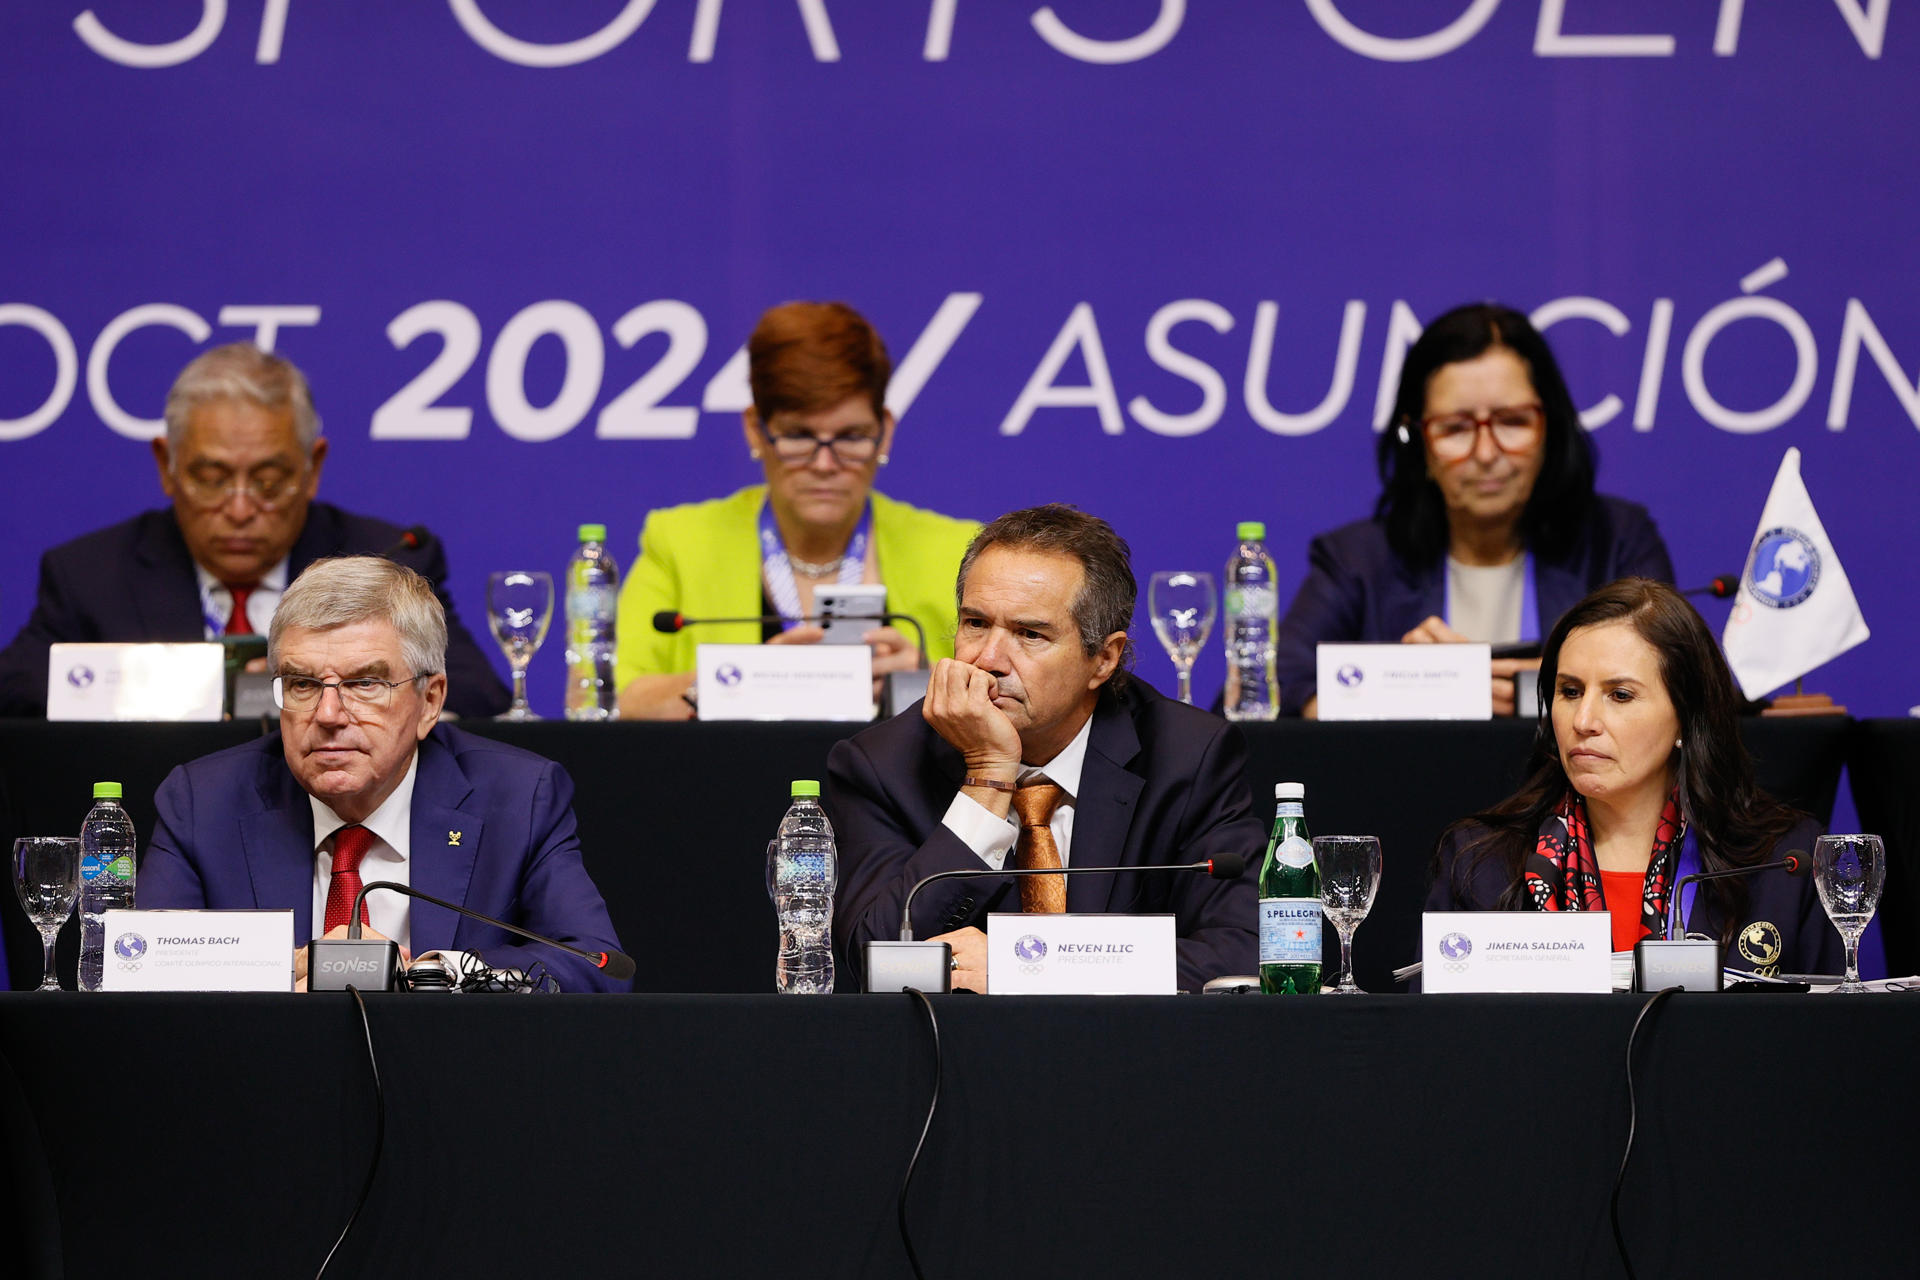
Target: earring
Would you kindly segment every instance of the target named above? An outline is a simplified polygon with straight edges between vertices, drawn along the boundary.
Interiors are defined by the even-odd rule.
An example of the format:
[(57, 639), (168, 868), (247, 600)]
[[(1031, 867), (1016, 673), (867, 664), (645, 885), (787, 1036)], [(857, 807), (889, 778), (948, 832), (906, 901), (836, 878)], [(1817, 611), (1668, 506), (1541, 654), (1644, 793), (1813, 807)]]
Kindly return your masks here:
[(1411, 443), (1411, 436), (1406, 424), (1403, 422), (1396, 426), (1396, 436), (1400, 444), (1404, 446)]
[(750, 451), (750, 459), (756, 462), (761, 459), (761, 452), (756, 448), (752, 448)]
[(1676, 739), (1675, 746), (1676, 750), (1683, 749), (1684, 745), (1683, 739)]
[(884, 466), (888, 464), (889, 460), (889, 455), (885, 453), (878, 454), (877, 462), (879, 466)]

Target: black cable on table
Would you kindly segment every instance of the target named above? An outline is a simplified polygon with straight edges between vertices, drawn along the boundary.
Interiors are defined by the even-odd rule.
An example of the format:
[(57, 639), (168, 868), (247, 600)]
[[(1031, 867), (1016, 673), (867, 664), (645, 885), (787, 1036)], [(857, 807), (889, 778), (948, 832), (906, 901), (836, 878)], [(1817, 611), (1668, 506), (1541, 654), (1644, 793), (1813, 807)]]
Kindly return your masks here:
[(910, 1186), (936, 1112), (940, 1096), (943, 1070), (939, 1030), (933, 1006), (922, 991), (905, 987), (905, 994), (917, 1001), (924, 1011), (931, 1034), (934, 1053), (934, 1082), (925, 1120), (906, 1170), (897, 1200), (897, 1218), (899, 1230), (915, 1280), (926, 1280), (911, 1239), (907, 1215), (907, 1203)]
[(367, 1049), (367, 1055), (374, 1088), (376, 1125), (372, 1157), (355, 1206), (316, 1274), (316, 1280), (322, 1280), (333, 1258), (351, 1230), (366, 1203), (378, 1169), (383, 1149), (386, 1117), (384, 1095), (365, 1005), (360, 992), (354, 985), (347, 985), (346, 990), (353, 998), (357, 1006)]
[(1643, 1024), (1656, 1006), (1684, 988), (1673, 986), (1657, 992), (1645, 1003), (1637, 1016), (1630, 1032), (1626, 1054), (1626, 1078), (1629, 1107), (1629, 1124), (1625, 1147), (1614, 1182), (1610, 1202), (1610, 1218), (1616, 1247), (1628, 1280), (1637, 1280), (1621, 1227), (1619, 1212), (1620, 1195), (1632, 1152), (1637, 1122), (1637, 1102), (1635, 1093), (1633, 1064), (1636, 1041)]

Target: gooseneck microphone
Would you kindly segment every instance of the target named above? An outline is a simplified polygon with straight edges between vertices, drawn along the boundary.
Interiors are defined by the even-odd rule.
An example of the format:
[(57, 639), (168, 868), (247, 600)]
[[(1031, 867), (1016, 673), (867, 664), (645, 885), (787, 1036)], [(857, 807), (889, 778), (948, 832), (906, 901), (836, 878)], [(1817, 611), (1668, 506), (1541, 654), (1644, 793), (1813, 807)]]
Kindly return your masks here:
[[(803, 615), (796, 620), (803, 623), (819, 624), (829, 621), (872, 621), (888, 624), (904, 623), (910, 626), (916, 635), (919, 646), (918, 668), (925, 669), (928, 664), (926, 635), (922, 624), (910, 615), (885, 611)], [(732, 624), (764, 625), (787, 622), (785, 618), (778, 614), (738, 617), (712, 617), (690, 618), (678, 612), (662, 610), (653, 615), (652, 624), (656, 632), (674, 634), (689, 627)]]
[(1685, 597), (1708, 596), (1717, 599), (1733, 598), (1738, 592), (1741, 575), (1736, 573), (1718, 575), (1710, 579), (1706, 584), (1682, 590), (1678, 593)]
[(1721, 943), (1718, 939), (1685, 937), (1681, 916), (1683, 892), (1688, 886), (1703, 882), (1745, 877), (1778, 870), (1790, 876), (1804, 876), (1811, 867), (1805, 850), (1793, 850), (1774, 862), (1695, 873), (1680, 878), (1669, 895), (1667, 921), (1662, 936), (1642, 938), (1635, 946), (1635, 989), (1649, 992), (1676, 986), (1684, 990), (1722, 990), (1724, 985)]
[(380, 557), (390, 559), (397, 555), (407, 551), (420, 549), (431, 535), (425, 526), (416, 524), (405, 529), (394, 543), (379, 553)]
[(354, 900), (346, 939), (315, 938), (309, 942), (309, 990), (343, 990), (349, 981), (374, 990), (391, 990), (398, 965), (398, 947), (391, 939), (366, 939), (362, 937), (361, 912), (367, 895), (376, 890), (388, 890), (419, 899), (586, 960), (618, 982), (631, 978), (637, 969), (631, 957), (619, 951), (587, 951), (478, 912), (405, 885), (378, 880), (364, 885)]
[(893, 992), (911, 988), (938, 993), (950, 991), (951, 951), (949, 943), (915, 941), (909, 912), (915, 895), (929, 883), (951, 879), (1046, 875), (1099, 874), (1114, 875), (1132, 872), (1202, 872), (1216, 879), (1235, 880), (1245, 871), (1246, 859), (1229, 851), (1194, 863), (1135, 866), (1114, 866), (993, 869), (985, 866), (936, 872), (914, 883), (903, 903), (899, 941), (870, 941), (865, 944), (864, 990), (871, 992)]

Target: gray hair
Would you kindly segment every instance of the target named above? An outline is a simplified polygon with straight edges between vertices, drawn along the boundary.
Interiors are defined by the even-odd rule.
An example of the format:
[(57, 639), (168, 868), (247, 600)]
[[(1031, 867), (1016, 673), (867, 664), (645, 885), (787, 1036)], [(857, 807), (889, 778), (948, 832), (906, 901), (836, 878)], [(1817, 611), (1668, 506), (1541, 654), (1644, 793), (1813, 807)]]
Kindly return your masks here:
[(268, 640), (268, 670), (278, 673), (281, 641), (287, 627), (326, 631), (370, 620), (389, 621), (400, 634), (403, 658), (416, 676), (444, 672), (447, 631), (444, 610), (430, 583), (415, 571), (375, 555), (323, 558), (312, 563), (284, 593), (270, 625)]
[(321, 422), (315, 410), (307, 380), (297, 367), (283, 357), (262, 351), (251, 342), (245, 341), (216, 347), (199, 355), (181, 372), (168, 393), (164, 413), (169, 448), (178, 453), (191, 411), (201, 404), (221, 400), (238, 400), (270, 409), (290, 407), (300, 448), (309, 452), (321, 431)]
[[(1108, 635), (1129, 630), (1137, 596), (1137, 583), (1131, 568), (1129, 546), (1106, 521), (1067, 504), (1053, 503), (1008, 513), (987, 524), (973, 539), (963, 556), (956, 583), (956, 603), (963, 603), (967, 576), (980, 554), (994, 546), (1064, 555), (1077, 561), (1083, 569), (1083, 581), (1072, 605), (1072, 616), (1087, 656), (1097, 655)], [(1109, 685), (1117, 690), (1123, 686), (1135, 652), (1129, 637)]]

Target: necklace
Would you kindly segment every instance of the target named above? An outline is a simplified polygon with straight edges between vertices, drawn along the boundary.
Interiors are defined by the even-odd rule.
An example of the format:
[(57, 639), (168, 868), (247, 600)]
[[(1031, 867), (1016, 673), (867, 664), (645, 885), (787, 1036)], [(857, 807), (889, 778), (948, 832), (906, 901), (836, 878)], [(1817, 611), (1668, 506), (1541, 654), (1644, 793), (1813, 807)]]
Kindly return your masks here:
[(787, 560), (794, 572), (810, 580), (818, 580), (833, 577), (840, 572), (846, 560), (845, 554), (830, 561), (818, 563), (802, 560), (788, 553)]

